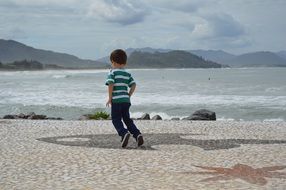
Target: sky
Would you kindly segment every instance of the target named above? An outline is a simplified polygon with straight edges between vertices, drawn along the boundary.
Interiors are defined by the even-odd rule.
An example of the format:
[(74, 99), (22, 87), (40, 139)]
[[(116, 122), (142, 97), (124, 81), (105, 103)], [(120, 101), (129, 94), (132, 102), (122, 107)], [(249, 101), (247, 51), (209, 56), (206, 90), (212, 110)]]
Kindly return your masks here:
[(286, 50), (286, 0), (0, 0), (0, 39), (12, 39), (37, 48), (72, 54), (81, 58), (96, 59), (106, 56), (114, 49), (140, 48), (145, 47), (188, 50), (201, 49), (223, 50), (235, 54), (239, 54), (256, 51), (274, 51)]

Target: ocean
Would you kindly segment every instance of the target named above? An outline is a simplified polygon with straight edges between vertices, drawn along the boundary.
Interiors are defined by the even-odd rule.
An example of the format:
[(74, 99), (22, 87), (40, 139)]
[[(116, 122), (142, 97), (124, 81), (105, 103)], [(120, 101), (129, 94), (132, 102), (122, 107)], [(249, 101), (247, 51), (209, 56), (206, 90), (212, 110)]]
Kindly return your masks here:
[[(139, 117), (144, 113), (148, 113), (152, 116), (159, 114), (164, 119), (170, 119), (173, 117), (178, 117), (183, 118), (189, 116), (195, 111), (199, 109), (208, 109), (215, 112), (218, 120), (253, 121), (286, 121), (286, 68), (224, 68), (222, 69), (134, 69), (130, 70), (137, 83), (137, 88), (134, 95), (131, 99), (132, 103), (131, 113), (131, 117)], [(42, 114), (52, 117), (60, 117), (70, 120), (76, 120), (82, 115), (99, 111), (103, 111), (110, 112), (110, 108), (106, 108), (105, 104), (107, 100), (107, 88), (104, 84), (109, 70), (52, 70), (48, 71), (22, 71), (12, 72), (0, 71), (0, 117), (9, 114), (14, 114), (34, 112), (37, 114)]]

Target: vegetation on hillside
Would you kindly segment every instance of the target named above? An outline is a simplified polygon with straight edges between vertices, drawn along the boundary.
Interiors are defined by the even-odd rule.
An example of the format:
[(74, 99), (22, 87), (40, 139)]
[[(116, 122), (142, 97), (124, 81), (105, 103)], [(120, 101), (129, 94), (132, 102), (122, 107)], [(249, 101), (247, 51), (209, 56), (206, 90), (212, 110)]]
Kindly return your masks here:
[(143, 52), (136, 51), (131, 54), (128, 60), (128, 67), (133, 68), (220, 68), (223, 66), (220, 64), (216, 63), (212, 61), (204, 60), (203, 58), (188, 52), (176, 50), (177, 51), (172, 51), (165, 53), (157, 52), (153, 53)]
[(27, 61), (29, 60), (23, 60), (21, 61), (16, 61), (12, 63), (4, 64), (0, 62), (0, 70), (36, 70), (53, 69), (62, 69), (64, 68), (56, 65), (47, 64), (43, 64), (37, 61), (33, 60)]

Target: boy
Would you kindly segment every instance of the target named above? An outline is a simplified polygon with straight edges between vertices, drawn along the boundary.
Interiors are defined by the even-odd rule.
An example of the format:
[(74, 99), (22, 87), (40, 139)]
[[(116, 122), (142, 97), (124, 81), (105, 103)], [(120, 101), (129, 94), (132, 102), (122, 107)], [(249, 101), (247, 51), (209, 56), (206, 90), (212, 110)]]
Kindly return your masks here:
[[(109, 107), (111, 104), (111, 110), (112, 122), (114, 126), (117, 131), (119, 136), (121, 136), (121, 145), (124, 149), (128, 145), (128, 141), (131, 133), (136, 140), (138, 147), (143, 145), (144, 141), (140, 131), (138, 130), (133, 121), (130, 117), (129, 109), (131, 105), (130, 98), (134, 92), (136, 87), (136, 84), (130, 73), (125, 70), (124, 68), (127, 62), (127, 56), (124, 50), (118, 49), (112, 52), (110, 56), (110, 60), (112, 64), (112, 69), (108, 75), (106, 82), (106, 85), (108, 85), (108, 90), (109, 98), (106, 104)], [(127, 128), (127, 129), (123, 127), (122, 118)], [(128, 93), (128, 87), (131, 88)]]

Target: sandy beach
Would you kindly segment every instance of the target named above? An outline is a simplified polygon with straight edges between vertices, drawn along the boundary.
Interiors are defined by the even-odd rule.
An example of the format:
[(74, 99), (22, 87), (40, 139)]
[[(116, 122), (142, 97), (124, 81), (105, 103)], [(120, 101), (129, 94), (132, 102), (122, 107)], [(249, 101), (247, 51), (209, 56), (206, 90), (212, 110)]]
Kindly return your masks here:
[(111, 189), (282, 189), (286, 189), (286, 122), (241, 122), (219, 121), (212, 122), (192, 121), (136, 121), (137, 126), (141, 129), (145, 138), (145, 146), (141, 148), (136, 148), (135, 141), (131, 138), (127, 149), (122, 149), (119, 144), (120, 139), (116, 134), (110, 121), (64, 121), (0, 120), (0, 190), (21, 189)]

